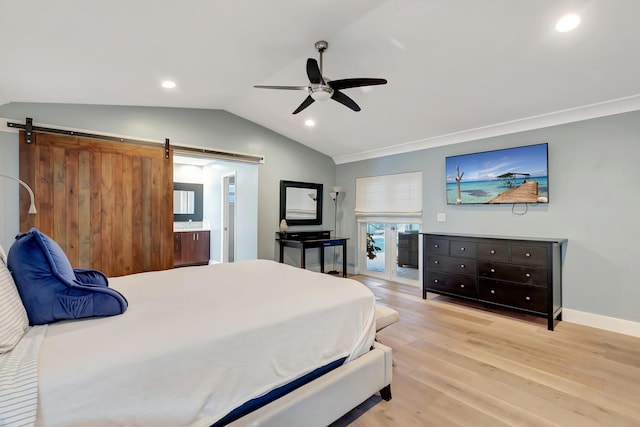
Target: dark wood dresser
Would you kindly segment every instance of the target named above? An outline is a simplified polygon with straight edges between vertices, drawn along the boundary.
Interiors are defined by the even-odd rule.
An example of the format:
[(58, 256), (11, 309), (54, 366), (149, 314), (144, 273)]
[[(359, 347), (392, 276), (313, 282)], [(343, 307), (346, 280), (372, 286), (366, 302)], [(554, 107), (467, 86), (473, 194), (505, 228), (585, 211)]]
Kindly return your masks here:
[(398, 233), (397, 256), (397, 263), (399, 267), (408, 266), (417, 269), (419, 261), (419, 245), (418, 240), (419, 236), (417, 231), (413, 232)]
[(562, 246), (566, 244), (566, 239), (512, 238), (508, 237), (448, 234), (422, 233), (423, 237), (423, 298), (427, 299), (427, 292), (431, 292), (468, 299), (491, 305), (504, 307), (547, 318), (549, 330), (553, 330), (555, 319), (561, 320), (562, 308), (562, 297), (561, 266)]

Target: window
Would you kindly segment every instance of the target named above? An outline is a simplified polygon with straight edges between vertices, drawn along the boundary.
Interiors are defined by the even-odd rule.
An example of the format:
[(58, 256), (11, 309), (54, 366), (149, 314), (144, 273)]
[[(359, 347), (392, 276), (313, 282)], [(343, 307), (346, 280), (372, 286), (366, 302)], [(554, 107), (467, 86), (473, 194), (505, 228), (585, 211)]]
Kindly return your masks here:
[(407, 173), (361, 178), (356, 178), (356, 201), (355, 214), (360, 223), (362, 217), (422, 217), (422, 172)]

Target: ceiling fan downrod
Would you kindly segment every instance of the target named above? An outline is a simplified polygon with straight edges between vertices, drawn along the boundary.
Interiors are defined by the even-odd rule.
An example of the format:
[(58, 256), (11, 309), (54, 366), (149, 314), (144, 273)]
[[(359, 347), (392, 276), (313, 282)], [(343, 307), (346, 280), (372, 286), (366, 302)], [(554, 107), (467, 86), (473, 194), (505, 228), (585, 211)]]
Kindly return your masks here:
[[(324, 51), (328, 48), (328, 42), (323, 40), (322, 40), (315, 42), (315, 48), (319, 53), (319, 66), (320, 74), (323, 76), (323, 55)], [(323, 78), (324, 81), (324, 77), (321, 78)]]

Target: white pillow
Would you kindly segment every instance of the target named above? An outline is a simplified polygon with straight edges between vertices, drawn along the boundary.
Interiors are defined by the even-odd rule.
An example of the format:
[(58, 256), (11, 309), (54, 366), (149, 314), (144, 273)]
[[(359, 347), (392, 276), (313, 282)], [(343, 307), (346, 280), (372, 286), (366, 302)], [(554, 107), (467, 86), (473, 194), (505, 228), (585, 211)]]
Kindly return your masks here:
[(0, 355), (12, 350), (25, 333), (28, 328), (28, 318), (14, 281), (12, 276), (6, 265), (6, 254), (0, 244)]

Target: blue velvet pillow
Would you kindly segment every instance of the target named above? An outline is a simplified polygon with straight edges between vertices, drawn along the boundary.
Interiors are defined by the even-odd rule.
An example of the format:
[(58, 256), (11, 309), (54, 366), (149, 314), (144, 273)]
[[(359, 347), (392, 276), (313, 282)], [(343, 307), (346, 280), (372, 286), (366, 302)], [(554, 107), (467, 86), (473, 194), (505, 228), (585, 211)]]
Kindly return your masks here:
[(9, 252), (7, 265), (12, 274), (27, 313), (31, 325), (51, 323), (60, 320), (99, 316), (109, 316), (123, 313), (128, 305), (126, 299), (118, 292), (108, 287), (108, 281), (102, 273), (94, 270), (74, 270), (64, 252), (58, 244), (35, 228), (32, 228), (29, 232), (18, 235)]

